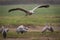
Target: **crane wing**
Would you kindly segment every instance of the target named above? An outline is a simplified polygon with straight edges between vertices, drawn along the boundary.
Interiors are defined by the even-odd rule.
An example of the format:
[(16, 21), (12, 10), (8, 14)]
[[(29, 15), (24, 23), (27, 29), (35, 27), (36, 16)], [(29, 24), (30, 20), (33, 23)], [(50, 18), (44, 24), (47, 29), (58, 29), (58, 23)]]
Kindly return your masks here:
[(48, 5), (42, 5), (38, 8), (44, 8), (42, 7), (48, 8), (50, 6)]
[(28, 11), (24, 9), (20, 8), (13, 8), (15, 9), (11, 9), (7, 12), (9, 12), (17, 10), (23, 11), (23, 12), (27, 13)]
[(50, 6), (48, 5), (39, 5), (37, 6), (31, 10), (32, 12), (36, 10), (38, 8), (44, 8), (42, 7), (47, 8)]

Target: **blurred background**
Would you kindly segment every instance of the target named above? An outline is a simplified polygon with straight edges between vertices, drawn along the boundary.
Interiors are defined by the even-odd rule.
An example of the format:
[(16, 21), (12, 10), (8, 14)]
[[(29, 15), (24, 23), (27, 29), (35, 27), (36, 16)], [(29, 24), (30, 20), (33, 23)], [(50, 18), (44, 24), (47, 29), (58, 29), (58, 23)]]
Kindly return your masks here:
[(60, 4), (60, 0), (0, 0), (0, 5), (5, 5), (16, 4), (58, 4), (56, 5)]

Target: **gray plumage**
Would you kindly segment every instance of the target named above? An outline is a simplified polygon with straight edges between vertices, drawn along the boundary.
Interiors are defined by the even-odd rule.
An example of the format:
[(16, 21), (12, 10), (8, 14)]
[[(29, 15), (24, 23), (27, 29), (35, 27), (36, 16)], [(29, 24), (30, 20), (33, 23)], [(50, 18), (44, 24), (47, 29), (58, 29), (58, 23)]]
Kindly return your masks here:
[(26, 31), (28, 30), (25, 26), (21, 25), (16, 29), (16, 31), (19, 35), (19, 33), (23, 34), (24, 32), (28, 32)]
[(52, 26), (47, 25), (42, 29), (42, 33), (48, 30), (51, 32), (54, 32), (54, 30)]
[(10, 29), (3, 27), (5, 26), (2, 26), (1, 31), (3, 38), (6, 38), (7, 37), (7, 33), (9, 30)]

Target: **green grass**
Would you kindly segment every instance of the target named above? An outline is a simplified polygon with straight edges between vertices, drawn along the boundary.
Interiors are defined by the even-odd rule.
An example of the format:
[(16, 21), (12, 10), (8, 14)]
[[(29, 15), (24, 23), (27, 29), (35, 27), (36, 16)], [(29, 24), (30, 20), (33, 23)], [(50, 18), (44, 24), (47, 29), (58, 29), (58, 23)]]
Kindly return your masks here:
[[(30, 16), (25, 16), (25, 13), (21, 11), (13, 11), (14, 12), (8, 13), (8, 10), (13, 8), (24, 8), (24, 9), (30, 10), (30, 9), (34, 8), (35, 6), (37, 6), (36, 4), (32, 4), (32, 5), (3, 5), (3, 6), (0, 6), (0, 24), (2, 24), (2, 25), (6, 25), (6, 24), (15, 24), (16, 25), (16, 24), (25, 24), (25, 25), (28, 25), (28, 24), (33, 24), (33, 25), (44, 25), (45, 23), (53, 23), (54, 25), (59, 25), (60, 24), (60, 18), (55, 18), (55, 17), (60, 17), (60, 5), (51, 5), (49, 8), (40, 8), (35, 11), (35, 14), (32, 15)], [(54, 17), (54, 18), (53, 18)]]
[[(23, 38), (27, 39), (36, 40), (40, 40), (42, 37), (42, 39), (48, 37), (46, 38), (51, 38), (56, 40), (60, 40), (60, 32), (52, 32), (54, 33), (48, 32), (43, 33), (39, 32), (29, 32), (22, 34), (18, 34), (15, 32), (11, 32), (11, 31), (7, 33), (7, 38), (21, 38), (25, 39)], [(0, 39), (2, 35), (0, 33)]]
[[(48, 8), (47, 9), (45, 8), (38, 9), (35, 11), (36, 13), (30, 16), (25, 16), (25, 13), (21, 11), (14, 11), (10, 13), (8, 13), (8, 10), (12, 8), (19, 8), (17, 7), (22, 8), (29, 10), (35, 7), (36, 6), (38, 5), (34, 4), (31, 4), (33, 5), (6, 5), (0, 6), (0, 25), (9, 25), (7, 24), (14, 25), (22, 24), (29, 25), (27, 24), (36, 25), (43, 25), (47, 23), (54, 23), (52, 24), (56, 26), (60, 25), (60, 17), (59, 19), (60, 15), (60, 5), (52, 5)], [(7, 38), (11, 37), (14, 38), (12, 37), (18, 38), (16, 37), (21, 38), (29, 38), (27, 39), (32, 38), (31, 40), (42, 40), (40, 38), (42, 37), (44, 40), (44, 37), (54, 38), (56, 40), (60, 40), (60, 32), (55, 32), (51, 33), (49, 32), (45, 33), (35, 32), (28, 32), (24, 34), (18, 34), (15, 32), (8, 32), (7, 37)], [(0, 32), (0, 40), (2, 40), (2, 34)], [(59, 18), (56, 18), (57, 17)]]

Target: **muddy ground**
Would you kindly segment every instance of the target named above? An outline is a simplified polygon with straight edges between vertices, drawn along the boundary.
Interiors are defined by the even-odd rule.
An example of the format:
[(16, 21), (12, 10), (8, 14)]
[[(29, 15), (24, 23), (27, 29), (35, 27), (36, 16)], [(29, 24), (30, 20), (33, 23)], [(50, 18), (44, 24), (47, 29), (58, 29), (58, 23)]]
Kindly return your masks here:
[[(44, 37), (35, 38), (35, 37), (23, 38), (10, 38), (2, 39), (4, 38), (0, 39), (1, 40), (60, 40), (59, 38), (45, 37), (43, 36)], [(36, 27), (29, 27), (28, 30), (29, 32), (33, 31), (31, 32), (37, 31), (41, 32), (43, 28), (44, 27), (40, 27), (38, 26)], [(9, 27), (9, 31), (16, 32), (16, 27)], [(53, 27), (54, 31), (59, 31), (60, 29), (60, 27)]]

